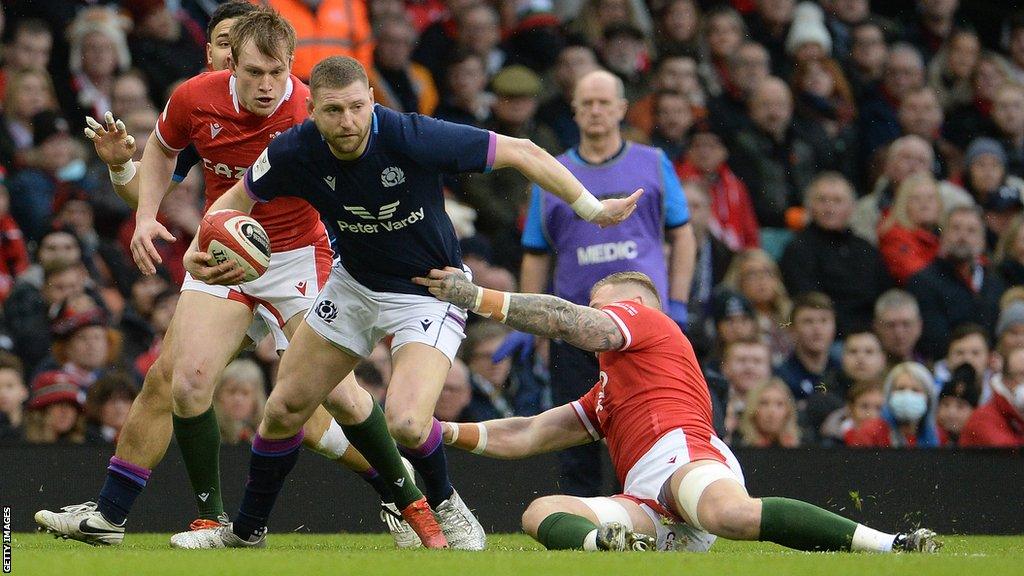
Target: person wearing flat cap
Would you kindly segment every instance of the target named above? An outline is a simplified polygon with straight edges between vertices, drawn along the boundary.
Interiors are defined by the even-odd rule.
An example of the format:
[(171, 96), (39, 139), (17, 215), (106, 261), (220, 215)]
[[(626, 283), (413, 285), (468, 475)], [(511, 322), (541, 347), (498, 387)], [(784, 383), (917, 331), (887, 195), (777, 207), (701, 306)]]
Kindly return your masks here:
[[(511, 269), (516, 267), (520, 257), (519, 238), (517, 221), (528, 200), (529, 181), (516, 170), (502, 169), (482, 174), (467, 174), (460, 177), (465, 200), (477, 211), (476, 229), (491, 239), (495, 264)], [(515, 137), (528, 139), (554, 155), (560, 152), (557, 137), (551, 129), (534, 121), (542, 88), (541, 78), (529, 68), (521, 65), (511, 65), (500, 70), (491, 81), (491, 91), (495, 96), (491, 109), (491, 118), (483, 128)]]

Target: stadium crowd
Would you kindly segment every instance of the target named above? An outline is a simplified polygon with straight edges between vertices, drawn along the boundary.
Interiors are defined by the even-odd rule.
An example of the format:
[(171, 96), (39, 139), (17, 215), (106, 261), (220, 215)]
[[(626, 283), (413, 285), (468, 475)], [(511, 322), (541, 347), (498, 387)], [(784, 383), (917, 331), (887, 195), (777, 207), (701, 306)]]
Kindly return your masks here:
[[(622, 128), (625, 139), (662, 149), (683, 185), (697, 248), (684, 328), (704, 365), (720, 435), (734, 446), (1024, 446), (1024, 14), (1006, 14), (1000, 34), (989, 35), (961, 13), (958, 0), (915, 0), (873, 13), (869, 0), (267, 0), (297, 28), (299, 42), (294, 71), (301, 79), (322, 56), (347, 53), (370, 69), (375, 98), (384, 105), (529, 139), (555, 155), (579, 144), (572, 105), (575, 81), (601, 67), (621, 78), (629, 105)], [(203, 212), (201, 164), (164, 200), (160, 218), (178, 240), (161, 246), (165, 267), (152, 277), (138, 274), (127, 248), (136, 220), (112, 189), (106, 169), (82, 134), (86, 117), (113, 111), (140, 145), (137, 160), (169, 93), (179, 82), (204, 70), (205, 25), (217, 2), (210, 0), (8, 0), (3, 3), (3, 48), (0, 75), (0, 438), (38, 443), (112, 442), (160, 346), (184, 275), (181, 260)], [(537, 414), (553, 405), (548, 343), (479, 319), (472, 323), (438, 401), (436, 417), (448, 422)], [(531, 194), (525, 179), (512, 169), (446, 180), (448, 211), (478, 285), (512, 292), (519, 286), (523, 228)], [(278, 358), (270, 337), (227, 366), (214, 397), (224, 443), (252, 440)], [(389, 347), (381, 343), (355, 371), (360, 383), (382, 402), (390, 375)], [(629, 254), (612, 256), (629, 270)]]

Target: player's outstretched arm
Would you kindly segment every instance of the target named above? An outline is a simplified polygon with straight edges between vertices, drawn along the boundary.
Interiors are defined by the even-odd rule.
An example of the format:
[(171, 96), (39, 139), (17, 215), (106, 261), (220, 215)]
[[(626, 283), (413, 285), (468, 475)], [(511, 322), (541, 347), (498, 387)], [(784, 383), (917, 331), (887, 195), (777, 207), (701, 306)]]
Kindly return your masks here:
[(602, 201), (593, 196), (571, 172), (546, 151), (529, 140), (497, 135), (493, 168), (513, 167), (542, 188), (551, 192), (572, 206), (573, 210), (584, 219), (603, 227), (615, 225), (629, 217), (635, 209), (643, 190), (639, 188), (627, 198), (606, 199)]
[(167, 149), (159, 139), (154, 129), (144, 150), (138, 177), (139, 183), (139, 200), (136, 212), (136, 226), (130, 246), (135, 263), (143, 274), (155, 274), (157, 265), (162, 263), (162, 259), (153, 242), (158, 238), (171, 242), (177, 240), (164, 226), (157, 221), (157, 216), (162, 199), (168, 190), (167, 183), (171, 179), (177, 156), (177, 152)]
[(90, 116), (86, 117), (87, 128), (85, 130), (85, 136), (92, 141), (98, 157), (107, 165), (115, 192), (133, 209), (138, 208), (139, 190), (139, 180), (137, 170), (140, 164), (132, 160), (137, 150), (135, 138), (127, 132), (124, 123), (108, 111), (104, 116), (104, 125)]
[(570, 405), (562, 405), (532, 417), (517, 417), (492, 420), (480, 423), (443, 423), (443, 438), (445, 443), (475, 453), (501, 459), (517, 459), (559, 450), (591, 442), (593, 439), (578, 418)]
[(432, 269), (428, 277), (414, 278), (413, 282), (425, 286), (438, 299), (455, 304), (483, 316), (492, 318), (508, 325), (515, 329), (541, 336), (561, 339), (579, 348), (590, 351), (601, 352), (620, 349), (625, 344), (622, 334), (612, 319), (602, 311), (574, 304), (551, 295), (533, 294), (516, 294), (481, 288), (472, 283), (461, 270), (449, 267), (444, 270)]

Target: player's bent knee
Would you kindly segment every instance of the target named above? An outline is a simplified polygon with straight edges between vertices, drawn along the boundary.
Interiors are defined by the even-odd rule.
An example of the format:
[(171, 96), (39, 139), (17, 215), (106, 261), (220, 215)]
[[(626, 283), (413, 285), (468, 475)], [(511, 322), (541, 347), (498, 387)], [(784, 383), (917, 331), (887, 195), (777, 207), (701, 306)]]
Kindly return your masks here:
[(523, 513), (521, 523), (523, 531), (530, 534), (536, 534), (539, 526), (546, 517), (555, 512), (559, 511), (557, 505), (558, 497), (554, 496), (545, 496), (532, 501)]
[(264, 410), (264, 425), (268, 431), (276, 433), (297, 433), (303, 426), (305, 419), (302, 413), (295, 404), (272, 394), (266, 403)]
[(177, 363), (173, 370), (171, 392), (175, 410), (180, 415), (193, 416), (201, 413), (208, 409), (211, 404), (215, 385), (214, 372), (207, 367), (201, 367), (187, 362)]
[(399, 445), (414, 448), (422, 445), (427, 439), (431, 430), (431, 418), (424, 419), (408, 412), (386, 411), (386, 419), (389, 432)]

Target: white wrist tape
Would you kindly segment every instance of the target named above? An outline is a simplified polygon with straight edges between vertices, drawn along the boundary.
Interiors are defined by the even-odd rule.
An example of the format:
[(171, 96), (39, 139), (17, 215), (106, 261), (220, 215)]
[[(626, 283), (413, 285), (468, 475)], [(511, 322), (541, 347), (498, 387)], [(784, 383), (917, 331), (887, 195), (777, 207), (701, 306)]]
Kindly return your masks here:
[(476, 424), (479, 432), (479, 436), (478, 441), (476, 447), (471, 450), (472, 453), (477, 454), (481, 454), (485, 451), (487, 443), (488, 438), (487, 434), (487, 430), (485, 426), (481, 424)]
[(506, 292), (477, 287), (476, 297), (470, 310), (475, 313), (486, 318), (490, 318), (503, 323), (507, 317), (510, 305), (510, 294)]
[(593, 220), (602, 212), (603, 208), (601, 201), (588, 191), (583, 191), (576, 200), (571, 203), (571, 207), (575, 213), (588, 222)]
[(115, 171), (110, 167), (108, 167), (111, 182), (116, 185), (125, 186), (134, 178), (137, 172), (137, 169), (133, 161), (130, 160), (120, 166), (120, 170)]
[(449, 422), (445, 422), (445, 426), (451, 432), (451, 436), (450, 441), (445, 444), (453, 445), (457, 442), (459, 435), (459, 425)]

